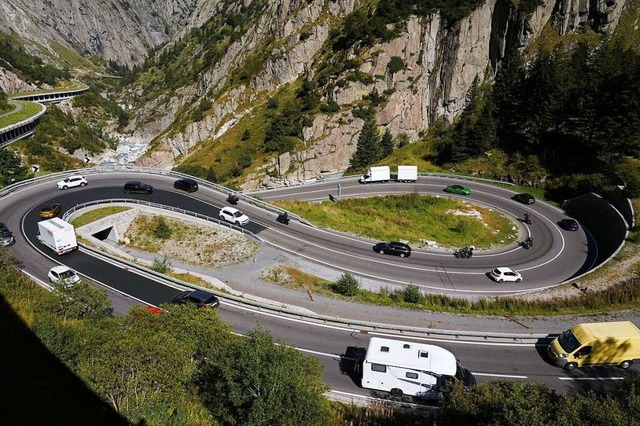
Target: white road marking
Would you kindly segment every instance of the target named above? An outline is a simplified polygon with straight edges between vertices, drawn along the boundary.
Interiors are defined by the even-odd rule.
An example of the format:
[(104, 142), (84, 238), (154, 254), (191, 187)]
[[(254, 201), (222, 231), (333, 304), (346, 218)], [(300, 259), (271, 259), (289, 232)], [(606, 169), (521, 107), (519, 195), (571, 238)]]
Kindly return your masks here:
[(558, 377), (559, 380), (568, 381), (589, 381), (610, 380), (623, 380), (626, 378), (622, 377), (579, 377), (574, 378), (570, 377)]
[(489, 373), (481, 373), (473, 372), (471, 373), (475, 376), (494, 377), (507, 378), (524, 379), (528, 379), (528, 376), (514, 375), (497, 374)]

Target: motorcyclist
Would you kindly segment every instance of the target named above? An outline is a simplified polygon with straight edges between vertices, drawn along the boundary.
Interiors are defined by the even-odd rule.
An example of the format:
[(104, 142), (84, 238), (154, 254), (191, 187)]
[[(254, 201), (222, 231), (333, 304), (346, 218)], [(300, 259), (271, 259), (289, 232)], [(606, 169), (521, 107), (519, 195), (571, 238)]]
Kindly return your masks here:
[(525, 241), (526, 248), (528, 249), (533, 247), (533, 242), (532, 237), (528, 237)]
[(529, 214), (528, 213), (524, 213), (524, 217), (523, 221), (527, 224), (531, 224), (531, 219)]

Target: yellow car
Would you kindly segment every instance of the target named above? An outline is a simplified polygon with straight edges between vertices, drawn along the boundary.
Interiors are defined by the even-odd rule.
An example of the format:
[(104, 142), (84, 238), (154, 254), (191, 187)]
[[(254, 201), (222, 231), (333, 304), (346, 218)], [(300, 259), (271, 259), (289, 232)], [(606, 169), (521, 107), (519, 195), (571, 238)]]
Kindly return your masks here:
[(58, 203), (51, 203), (53, 204), (48, 204), (43, 206), (41, 209), (39, 214), (41, 218), (51, 218), (56, 216), (60, 213), (61, 209), (61, 205)]

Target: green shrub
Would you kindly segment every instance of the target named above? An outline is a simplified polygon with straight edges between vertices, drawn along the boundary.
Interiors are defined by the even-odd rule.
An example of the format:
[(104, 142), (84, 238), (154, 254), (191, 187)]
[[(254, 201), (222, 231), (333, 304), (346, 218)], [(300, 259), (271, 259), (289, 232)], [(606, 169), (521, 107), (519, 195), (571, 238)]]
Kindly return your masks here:
[(154, 258), (153, 264), (151, 268), (152, 270), (163, 274), (171, 271), (171, 263), (166, 256), (162, 259)]
[(338, 103), (335, 101), (331, 99), (329, 99), (326, 103), (322, 103), (320, 106), (320, 111), (327, 114), (334, 113), (340, 111), (340, 107)]
[(417, 304), (421, 304), (424, 298), (424, 296), (421, 291), (417, 285), (411, 284), (407, 286), (402, 290), (402, 297), (405, 302), (410, 303)]
[(171, 236), (172, 232), (172, 230), (166, 222), (164, 218), (160, 215), (157, 219), (157, 223), (154, 229), (154, 232), (155, 236), (161, 239), (167, 239)]
[(402, 58), (401, 58), (397, 56), (392, 56), (387, 66), (387, 69), (388, 73), (392, 75), (405, 69), (406, 65)]
[(353, 296), (357, 294), (359, 290), (359, 284), (354, 276), (348, 273), (345, 273), (339, 278), (334, 287), (336, 292), (342, 295), (349, 296)]

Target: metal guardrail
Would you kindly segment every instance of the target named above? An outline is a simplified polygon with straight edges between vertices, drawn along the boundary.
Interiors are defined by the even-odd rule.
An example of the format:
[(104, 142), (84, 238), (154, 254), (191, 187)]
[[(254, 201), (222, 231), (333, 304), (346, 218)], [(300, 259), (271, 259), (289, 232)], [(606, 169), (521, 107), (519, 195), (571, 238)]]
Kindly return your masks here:
[(129, 199), (123, 198), (121, 199), (112, 199), (94, 200), (84, 203), (79, 204), (66, 211), (63, 215), (62, 219), (67, 221), (71, 215), (84, 208), (91, 206), (105, 204), (130, 204), (143, 205), (152, 208), (169, 211), (176, 213), (193, 217), (199, 219), (214, 223), (221, 226), (225, 226), (250, 236), (261, 242), (261, 238), (249, 230), (226, 221), (211, 217), (195, 212), (171, 206), (135, 199)]

